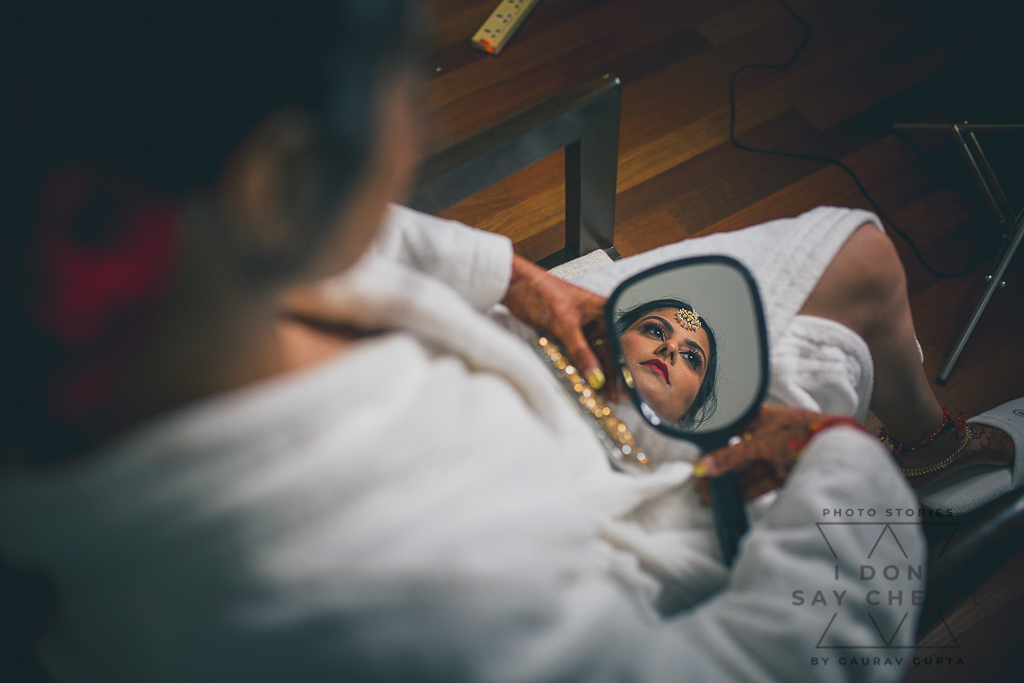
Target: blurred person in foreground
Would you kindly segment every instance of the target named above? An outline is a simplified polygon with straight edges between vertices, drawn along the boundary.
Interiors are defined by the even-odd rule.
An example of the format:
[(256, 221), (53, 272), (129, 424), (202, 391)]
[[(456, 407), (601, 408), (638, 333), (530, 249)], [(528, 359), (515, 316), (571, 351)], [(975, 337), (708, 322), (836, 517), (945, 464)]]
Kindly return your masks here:
[[(900, 646), (912, 645), (917, 608), (872, 611), (860, 594), (859, 564), (877, 538), (859, 526), (837, 527), (829, 548), (815, 526), (823, 509), (917, 507), (917, 502), (886, 450), (849, 420), (822, 416), (821, 409), (853, 415), (889, 403), (908, 440), (931, 429), (937, 409), (918, 395), (907, 358), (913, 335), (905, 293), (884, 288), (895, 255), (871, 214), (834, 208), (730, 236), (695, 240), (621, 262), (570, 286), (513, 255), (508, 239), (396, 207), (411, 185), (419, 152), (415, 67), (424, 16), (416, 2), (340, 0), (300, 3), (49, 6), (4, 21), (3, 198), (3, 469), (0, 479), (0, 554), (13, 566), (43, 572), (53, 587), (57, 608), (36, 646), (41, 665), (55, 680), (280, 680), (395, 679), (724, 680), (899, 679), (901, 666), (870, 663), (854, 670), (810, 666), (817, 646), (872, 646), (880, 631)], [(483, 312), (500, 302), (526, 324), (557, 337), (595, 387), (605, 376), (589, 343), (601, 336), (602, 291), (651, 262), (694, 253), (736, 252), (796, 238), (810, 220), (824, 242), (789, 291), (751, 255), (770, 312), (776, 401), (802, 407), (767, 407), (751, 428), (752, 442), (699, 462), (710, 474), (755, 458), (773, 465), (750, 493), (778, 489), (759, 513), (731, 571), (719, 559), (710, 515), (691, 484), (697, 453), (683, 444), (664, 444), (653, 474), (637, 477), (613, 471), (600, 443), (524, 343)], [(822, 406), (801, 388), (795, 328), (897, 369), (849, 401)], [(847, 591), (844, 628), (831, 630), (790, 597), (826, 579), (830, 590)], [(924, 541), (916, 530), (874, 550), (874, 564), (924, 564)], [(902, 381), (903, 401), (888, 395), (885, 383)]]

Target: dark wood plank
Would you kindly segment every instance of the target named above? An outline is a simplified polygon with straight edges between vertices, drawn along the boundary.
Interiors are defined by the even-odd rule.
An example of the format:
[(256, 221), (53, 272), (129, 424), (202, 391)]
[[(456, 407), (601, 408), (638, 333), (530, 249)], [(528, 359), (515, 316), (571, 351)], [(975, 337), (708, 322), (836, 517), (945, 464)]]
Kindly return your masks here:
[[(941, 624), (923, 637), (919, 648), (910, 655), (911, 664), (904, 681), (908, 683), (940, 683), (971, 680), (990, 682), (1015, 682), (1020, 680), (1020, 672), (1024, 664), (1024, 649), (1020, 648), (1020, 641), (1024, 634), (1024, 622), (1019, 618), (1024, 606), (1024, 592), (1019, 578), (1024, 567), (1024, 552), (1012, 561), (952, 614), (947, 616), (948, 629)], [(935, 649), (945, 646), (953, 649)]]

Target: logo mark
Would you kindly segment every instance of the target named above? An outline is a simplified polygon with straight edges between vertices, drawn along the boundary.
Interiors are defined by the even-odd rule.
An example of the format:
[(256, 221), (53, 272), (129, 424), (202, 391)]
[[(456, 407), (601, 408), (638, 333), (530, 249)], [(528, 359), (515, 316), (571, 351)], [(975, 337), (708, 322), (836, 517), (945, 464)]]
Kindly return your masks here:
[[(909, 557), (894, 528), (900, 526), (919, 526), (919, 523), (901, 522), (822, 522), (817, 524), (818, 530), (835, 559), (840, 559), (826, 533), (829, 527), (850, 525), (861, 526), (870, 526), (879, 528), (879, 534), (866, 558), (870, 560), (886, 536), (893, 542), (905, 559)], [(816, 649), (838, 649), (842, 650), (859, 649), (916, 649), (916, 645), (905, 646), (894, 644), (897, 636), (909, 616), (909, 611), (905, 612), (891, 634), (884, 633), (875, 615), (869, 611), (868, 615), (880, 639), (880, 644), (871, 646), (825, 645), (826, 637), (839, 615), (838, 611), (832, 615), (816, 645)], [(951, 643), (937, 649), (959, 649), (960, 645), (945, 620), (940, 614), (940, 619), (948, 632)], [(861, 565), (861, 581), (875, 577), (875, 571), (870, 565)], [(899, 572), (895, 566), (889, 566), (883, 571), (884, 577), (889, 580), (895, 579)], [(940, 553), (944, 552), (959, 524), (955, 523), (939, 523), (939, 525), (951, 527), (951, 533)], [(878, 595), (881, 591), (870, 591), (866, 598), (869, 605), (879, 605), (883, 602), (877, 597), (872, 599), (872, 594)], [(893, 596), (890, 591), (889, 604), (893, 606)], [(915, 574), (910, 567), (908, 575)], [(891, 575), (886, 572), (890, 569), (895, 572)], [(837, 579), (839, 569), (836, 565)], [(903, 604), (901, 597), (898, 604)], [(864, 570), (871, 570), (869, 574)]]

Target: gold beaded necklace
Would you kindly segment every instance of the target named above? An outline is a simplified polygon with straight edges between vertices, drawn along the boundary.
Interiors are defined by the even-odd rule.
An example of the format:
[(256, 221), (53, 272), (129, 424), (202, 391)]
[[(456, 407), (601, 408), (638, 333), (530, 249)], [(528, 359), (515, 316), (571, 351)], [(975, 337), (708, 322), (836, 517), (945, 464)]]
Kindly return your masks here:
[(617, 469), (630, 471), (638, 469), (645, 471), (651, 471), (651, 465), (648, 457), (637, 445), (634, 437), (626, 425), (616, 417), (602, 396), (592, 389), (558, 346), (546, 337), (542, 336), (534, 339), (534, 346), (560, 383), (574, 401), (582, 413), (595, 428), (596, 433), (608, 451), (612, 463)]

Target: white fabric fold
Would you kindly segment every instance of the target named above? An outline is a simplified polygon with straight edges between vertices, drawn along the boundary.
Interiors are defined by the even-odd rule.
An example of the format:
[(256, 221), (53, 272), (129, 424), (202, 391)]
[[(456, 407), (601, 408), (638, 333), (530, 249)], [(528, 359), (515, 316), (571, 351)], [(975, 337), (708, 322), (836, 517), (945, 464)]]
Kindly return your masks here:
[(834, 414), (854, 416), (863, 423), (867, 417), (873, 386), (873, 364), (867, 343), (857, 334), (838, 322), (813, 316), (796, 315), (784, 334), (771, 349), (771, 379), (769, 400), (776, 403)]
[[(759, 506), (733, 573), (720, 564), (709, 513), (697, 503), (691, 483), (694, 448), (636, 431), (659, 466), (650, 477), (614, 472), (600, 443), (529, 346), (477, 310), (502, 298), (504, 285), (480, 269), (512, 260), (506, 242), (476, 235), (465, 264), (438, 245), (463, 230), (424, 219), (383, 236), (375, 256), (321, 286), (322, 299), (355, 325), (384, 332), (362, 340), (348, 353), (317, 367), (202, 401), (151, 420), (76, 462), (45, 470), (8, 470), (0, 478), (0, 550), (18, 566), (40, 568), (53, 578), (62, 600), (59, 618), (40, 643), (41, 657), (55, 680), (304, 680), (436, 678), (486, 680), (898, 680), (901, 667), (867, 666), (854, 671), (808, 666), (827, 621), (823, 613), (793, 606), (791, 595), (819, 583), (852, 593), (863, 591), (856, 564), (877, 542), (863, 527), (843, 527), (825, 544), (816, 523), (826, 508), (913, 506), (913, 496), (876, 440), (849, 429), (829, 429), (815, 437), (775, 504)], [(831, 209), (766, 228), (769, 241), (807, 238), (836, 250), (865, 214)], [(889, 635), (904, 614), (913, 625), (917, 608), (868, 611), (862, 601), (843, 612), (846, 625), (825, 640), (848, 647), (880, 647), (876, 626)], [(766, 268), (746, 246), (761, 239), (760, 228), (664, 251), (664, 255), (708, 249), (745, 255), (757, 275)], [(899, 546), (877, 545), (872, 560), (880, 565), (924, 562), (924, 540), (911, 530)], [(804, 289), (768, 280), (762, 293), (773, 312), (774, 338), (782, 339), (793, 318), (775, 296)], [(802, 283), (828, 263), (803, 255)], [(639, 257), (599, 282), (609, 285), (646, 261)], [(895, 634), (891, 645), (910, 646), (914, 630), (908, 626)], [(670, 619), (660, 616), (701, 602), (697, 608)]]
[(482, 310), (504, 299), (511, 277), (513, 249), (511, 241), (506, 236), (471, 228), (455, 221), (442, 219), (415, 211), (399, 205), (391, 205), (384, 224), (367, 257), (397, 264), (428, 275), (444, 282), (478, 310)]

